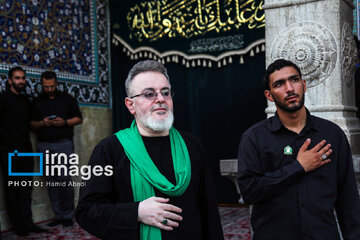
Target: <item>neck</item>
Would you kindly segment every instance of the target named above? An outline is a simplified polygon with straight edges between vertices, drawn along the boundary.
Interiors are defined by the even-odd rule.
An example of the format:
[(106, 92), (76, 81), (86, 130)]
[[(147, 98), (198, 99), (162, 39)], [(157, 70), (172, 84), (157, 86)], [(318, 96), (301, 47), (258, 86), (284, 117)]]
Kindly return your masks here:
[(277, 111), (279, 118), (281, 122), (286, 128), (299, 134), (306, 124), (306, 110), (304, 105), (302, 108), (295, 112), (287, 112), (277, 107)]
[(153, 137), (168, 136), (169, 134), (169, 130), (164, 131), (160, 132), (157, 132), (145, 127), (138, 123), (138, 121), (136, 122), (138, 130), (141, 136), (149, 137)]

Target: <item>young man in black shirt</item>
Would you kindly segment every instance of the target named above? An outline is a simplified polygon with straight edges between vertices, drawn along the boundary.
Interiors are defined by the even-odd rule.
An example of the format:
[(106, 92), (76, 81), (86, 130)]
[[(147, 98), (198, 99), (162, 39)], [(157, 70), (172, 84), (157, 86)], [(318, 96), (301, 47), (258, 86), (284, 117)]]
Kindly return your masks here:
[[(61, 162), (61, 158), (56, 154), (65, 154), (68, 158), (74, 151), (73, 137), (74, 133), (74, 126), (82, 123), (82, 115), (80, 111), (76, 100), (71, 95), (57, 90), (57, 77), (55, 72), (47, 71), (41, 74), (41, 81), (43, 93), (34, 102), (34, 112), (32, 117), (31, 126), (36, 130), (38, 143), (37, 145), (40, 152), (48, 153), (49, 155), (54, 156), (55, 164), (60, 164), (65, 167), (69, 168), (69, 163)], [(71, 182), (71, 176), (62, 172), (62, 173), (55, 173), (56, 176), (47, 176), (46, 180), (52, 183), (48, 188), (49, 197), (55, 216), (54, 220), (47, 225), (51, 227), (61, 224), (65, 226), (69, 226), (73, 225), (74, 203), (74, 187), (68, 184)], [(65, 182), (67, 186), (56, 186), (56, 183), (63, 183)]]
[(109, 176), (92, 176), (80, 190), (80, 196), (76, 214), (77, 221), (83, 228), (101, 239), (154, 240), (182, 240), (186, 239), (209, 240), (219, 240), (223, 239), (216, 199), (208, 164), (205, 158), (200, 142), (193, 135), (183, 132), (178, 132), (173, 126), (173, 107), (172, 92), (167, 71), (160, 62), (147, 60), (138, 63), (131, 69), (125, 84), (127, 95), (125, 102), (128, 109), (135, 119), (131, 127), (120, 131), (114, 135), (101, 141), (93, 151), (89, 165), (105, 168), (110, 165), (114, 172)]
[(308, 240), (313, 239), (340, 240), (334, 210), (335, 209), (343, 238), (347, 240), (360, 240), (360, 202), (354, 174), (351, 150), (344, 132), (334, 123), (311, 115), (304, 105), (304, 101), (306, 89), (306, 81), (302, 79), (300, 69), (292, 62), (281, 59), (270, 64), (266, 71), (265, 78), (265, 95), (267, 99), (275, 103), (277, 109), (275, 116), (262, 121), (249, 128), (243, 135), (239, 146), (238, 157), (238, 182), (244, 201), (249, 204), (253, 204), (251, 220), (255, 240), (293, 240), (297, 239)]
[[(47, 231), (33, 224), (31, 206), (31, 198), (32, 188), (30, 183), (33, 177), (29, 176), (8, 176), (8, 154), (15, 151), (28, 153), (33, 151), (32, 150), (29, 134), (31, 106), (26, 96), (20, 94), (25, 88), (26, 81), (25, 72), (21, 67), (15, 67), (9, 70), (8, 77), (8, 84), (10, 88), (7, 91), (0, 94), (0, 162), (2, 171), (1, 173), (5, 179), (5, 195), (6, 207), (10, 221), (16, 234), (20, 236), (24, 236), (29, 234), (29, 232), (40, 232)], [(34, 162), (32, 157), (13, 157), (12, 162), (12, 167), (11, 171), (15, 173), (33, 172)], [(10, 183), (20, 181), (27, 181), (26, 186), (16, 186)]]

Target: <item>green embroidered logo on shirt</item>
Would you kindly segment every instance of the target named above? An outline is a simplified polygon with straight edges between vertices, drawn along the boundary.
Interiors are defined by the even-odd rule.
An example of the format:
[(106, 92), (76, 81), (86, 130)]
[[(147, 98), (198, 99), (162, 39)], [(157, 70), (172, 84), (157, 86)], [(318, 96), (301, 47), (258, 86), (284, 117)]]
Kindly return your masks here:
[(284, 154), (287, 155), (292, 155), (292, 149), (288, 144), (284, 149)]

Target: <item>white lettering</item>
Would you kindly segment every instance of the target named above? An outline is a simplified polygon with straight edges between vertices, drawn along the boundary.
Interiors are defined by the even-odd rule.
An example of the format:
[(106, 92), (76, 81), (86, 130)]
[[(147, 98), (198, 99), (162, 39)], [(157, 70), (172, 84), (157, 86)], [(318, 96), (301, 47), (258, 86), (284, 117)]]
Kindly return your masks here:
[[(61, 176), (61, 170), (63, 170), (65, 176), (69, 175), (68, 174), (67, 171), (67, 167), (63, 165), (55, 165), (51, 166), (51, 176)], [(55, 174), (55, 172), (57, 169), (57, 174)]]
[[(85, 165), (79, 167), (79, 156), (75, 153), (70, 154), (69, 157), (64, 153), (54, 153), (50, 154), (48, 149), (46, 151), (45, 160), (46, 164), (45, 169), (45, 176), (62, 176), (60, 175), (68, 176), (81, 176), (82, 180), (89, 180), (92, 175), (97, 176), (103, 176), (101, 175), (109, 176), (113, 176), (113, 166), (109, 165), (104, 166), (98, 165), (93, 166)], [(14, 185), (20, 183), (9, 182), (8, 184)], [(70, 163), (69, 167), (65, 166)], [(46, 185), (49, 186), (51, 185)]]
[(79, 170), (78, 166), (74, 165), (73, 165), (69, 167), (69, 175), (72, 176), (79, 176)]
[(81, 176), (82, 174), (81, 178), (84, 180), (89, 180), (91, 177), (91, 166), (87, 165), (83, 166), (80, 168)]
[(78, 166), (79, 162), (79, 158), (77, 154), (74, 153), (69, 156), (69, 158), (70, 156), (69, 163), (73, 165), (77, 164)]
[(66, 165), (68, 161), (67, 160), (67, 155), (64, 153), (60, 153), (57, 158), (57, 164), (61, 165), (62, 164)]
[(96, 176), (101, 176), (103, 173), (103, 169), (101, 165), (97, 165), (93, 166), (93, 174)]
[(45, 158), (46, 164), (50, 164), (49, 159), (49, 150), (46, 150), (45, 154)]
[(105, 176), (112, 176), (113, 174), (113, 166), (109, 165), (106, 165), (105, 168), (105, 174), (104, 172)]
[(51, 154), (51, 164), (55, 164), (55, 159), (58, 154), (59, 153), (53, 153), (55, 154)]

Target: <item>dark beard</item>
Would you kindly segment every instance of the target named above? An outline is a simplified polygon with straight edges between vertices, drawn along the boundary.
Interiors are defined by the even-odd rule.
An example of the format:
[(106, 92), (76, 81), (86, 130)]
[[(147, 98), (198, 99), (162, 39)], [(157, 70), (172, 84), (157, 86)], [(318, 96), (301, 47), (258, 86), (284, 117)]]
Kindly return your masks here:
[(51, 97), (55, 96), (56, 94), (56, 92), (50, 92), (52, 93), (45, 92), (45, 94), (44, 92), (45, 96), (50, 98)]
[(287, 106), (287, 105), (280, 102), (281, 101), (277, 101), (277, 99), (273, 96), (272, 96), (274, 100), (276, 106), (280, 108), (282, 110), (286, 112), (292, 113), (297, 111), (301, 109), (304, 105), (305, 100), (305, 96), (303, 92), (303, 95), (299, 102), (299, 105), (298, 105), (291, 107)]
[(25, 90), (25, 84), (21, 84), (17, 85), (13, 83), (13, 87), (16, 91), (20, 93), (21, 92)]

